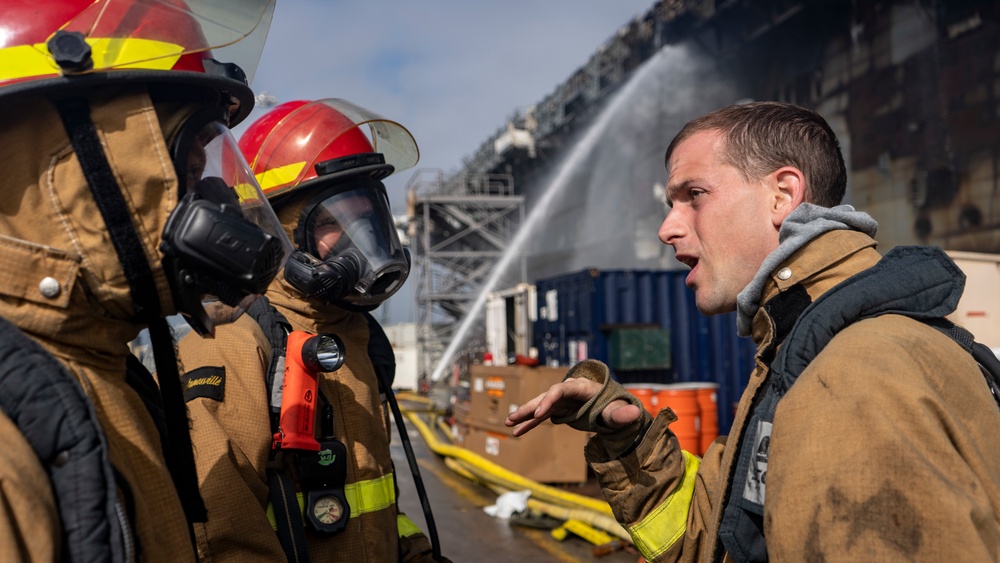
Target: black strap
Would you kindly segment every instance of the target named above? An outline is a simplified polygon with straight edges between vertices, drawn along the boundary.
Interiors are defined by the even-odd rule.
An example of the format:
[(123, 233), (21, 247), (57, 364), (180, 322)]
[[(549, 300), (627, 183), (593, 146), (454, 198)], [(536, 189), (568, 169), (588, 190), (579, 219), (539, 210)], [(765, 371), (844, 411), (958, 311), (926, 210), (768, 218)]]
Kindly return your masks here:
[(160, 316), (160, 304), (153, 276), (126, 202), (120, 190), (103, 149), (94, 124), (91, 119), (89, 103), (84, 99), (77, 98), (58, 101), (57, 107), (67, 133), (95, 201), (100, 211), (129, 285), (133, 303), (135, 320), (145, 322), (152, 321)]
[[(189, 430), (189, 419), (181, 385), (174, 345), (167, 319), (156, 319), (149, 327), (150, 338), (157, 367), (160, 389), (165, 415), (168, 449), (164, 451), (165, 460), (189, 523), (207, 521), (207, 512), (198, 487), (198, 480)], [(192, 544), (196, 545), (193, 529), (188, 528), (192, 535)]]
[(391, 388), (395, 372), (394, 354), (390, 343), (381, 326), (371, 314), (366, 312), (365, 314), (369, 329), (369, 339), (368, 354), (372, 359), (377, 375), (380, 391), (385, 397), (392, 412), (421, 504), (427, 528), (427, 535), (431, 543), (433, 561), (441, 561), (441, 551), (435, 522), (427, 494), (405, 425), (402, 414)]
[(303, 521), (296, 495), (295, 483), (284, 469), (278, 470), (270, 468), (267, 471), (271, 505), (273, 509), (277, 528), (277, 534), (287, 559), (291, 563), (307, 563), (309, 559)]
[(159, 387), (152, 375), (143, 363), (134, 354), (127, 354), (126, 359), (126, 366), (125, 381), (140, 398), (154, 422), (160, 437), (161, 447), (164, 452), (170, 451), (167, 439), (167, 427), (166, 416)]
[(371, 361), (380, 385), (380, 389), (385, 393), (391, 392), (395, 374), (395, 354), (391, 344), (382, 327), (370, 313), (364, 313), (369, 329), (368, 355)]
[(267, 339), (271, 349), (271, 360), (265, 378), (265, 386), (269, 408), (272, 435), (279, 431), (280, 402), (274, 400), (274, 386), (278, 371), (283, 368), (286, 352), (287, 335), (291, 330), (291, 325), (284, 316), (273, 307), (265, 296), (259, 296), (245, 312), (255, 320)]
[[(298, 503), (295, 484), (283, 463), (284, 456), (280, 454), (276, 455), (272, 449), (271, 463), (267, 471), (270, 500), (275, 518), (277, 536), (288, 561), (304, 563), (308, 561), (305, 527)], [(247, 314), (253, 318), (264, 333), (271, 348), (271, 360), (265, 378), (265, 383), (272, 435), (279, 431), (280, 413), (280, 402), (275, 404), (273, 393), (278, 370), (282, 369), (286, 354), (287, 336), (291, 329), (290, 324), (284, 316), (275, 309), (265, 297), (261, 295), (247, 310)]]
[(974, 342), (971, 349), (972, 356), (979, 364), (992, 394), (999, 407), (1000, 407), (1000, 361), (990, 348), (983, 344), (978, 342)]

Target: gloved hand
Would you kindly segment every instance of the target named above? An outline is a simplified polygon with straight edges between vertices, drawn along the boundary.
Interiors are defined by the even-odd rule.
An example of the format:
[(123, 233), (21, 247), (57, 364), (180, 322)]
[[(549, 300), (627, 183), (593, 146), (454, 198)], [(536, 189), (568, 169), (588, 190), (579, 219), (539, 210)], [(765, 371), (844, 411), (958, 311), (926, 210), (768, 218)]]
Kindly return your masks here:
[[(652, 417), (645, 409), (639, 400), (611, 377), (609, 368), (602, 362), (595, 360), (585, 360), (573, 366), (567, 373), (563, 381), (574, 378), (585, 378), (602, 384), (601, 390), (589, 400), (580, 406), (575, 413), (552, 417), (553, 423), (566, 424), (577, 430), (594, 432), (598, 435), (611, 458), (618, 458), (632, 448), (652, 422)], [(638, 408), (638, 416), (633, 409), (617, 412), (626, 406), (621, 401)]]
[(407, 563), (452, 563), (451, 560), (443, 555), (438, 559), (434, 559), (432, 547), (428, 538), (422, 533), (416, 533), (400, 537), (399, 550), (399, 561)]

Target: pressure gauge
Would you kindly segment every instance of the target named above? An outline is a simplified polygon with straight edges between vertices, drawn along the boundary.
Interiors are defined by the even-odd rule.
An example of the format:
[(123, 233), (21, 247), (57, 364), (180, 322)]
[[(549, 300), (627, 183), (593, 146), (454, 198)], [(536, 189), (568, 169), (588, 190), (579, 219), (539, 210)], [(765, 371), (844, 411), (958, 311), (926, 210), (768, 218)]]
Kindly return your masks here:
[(307, 515), (314, 529), (323, 533), (330, 534), (340, 531), (346, 524), (349, 518), (350, 508), (345, 499), (338, 492), (324, 491), (309, 491), (308, 496), (308, 510)]

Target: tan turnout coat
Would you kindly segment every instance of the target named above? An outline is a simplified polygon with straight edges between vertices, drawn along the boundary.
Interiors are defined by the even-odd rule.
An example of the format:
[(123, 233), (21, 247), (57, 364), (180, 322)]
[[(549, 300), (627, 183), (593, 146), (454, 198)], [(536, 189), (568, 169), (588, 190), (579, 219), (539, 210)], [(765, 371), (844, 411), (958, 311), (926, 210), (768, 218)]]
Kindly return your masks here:
[[(218, 328), (214, 341), (188, 336), (179, 345), (182, 362), (187, 370), (205, 366), (225, 366), (225, 387), (223, 400), (196, 398), (188, 402), (200, 485), (209, 513), (209, 523), (197, 527), (199, 557), (206, 561), (284, 560), (284, 554), (274, 529), (264, 513), (269, 502), (266, 469), (272, 444), (265, 379), (273, 350), (256, 322), (246, 315), (232, 325)], [(376, 483), (391, 486), (394, 476), (390, 452), (388, 419), (381, 403), (377, 379), (368, 353), (369, 329), (364, 315), (305, 299), (279, 277), (266, 294), (272, 305), (287, 318), (294, 330), (337, 334), (345, 345), (346, 364), (337, 371), (321, 375), (320, 389), (333, 406), (336, 438), (344, 444), (349, 454), (347, 484)], [(401, 541), (404, 561), (426, 560), (431, 546), (422, 532), (399, 538), (396, 503), (353, 508), (346, 529), (332, 536), (321, 536), (307, 529), (307, 541), (312, 561), (395, 561)]]
[[(133, 518), (142, 561), (190, 561), (195, 557), (182, 509), (166, 466), (157, 429), (138, 395), (124, 382), (128, 344), (143, 327), (130, 322), (132, 303), (127, 281), (61, 121), (53, 106), (39, 96), (0, 105), (0, 148), (5, 156), (0, 185), (0, 313), (55, 356), (78, 380), (94, 406), (107, 440), (110, 463), (123, 475), (135, 499)], [(168, 285), (162, 271), (157, 248), (166, 218), (177, 202), (177, 184), (159, 119), (143, 87), (110, 88), (105, 97), (92, 99), (92, 116), (110, 164), (131, 208), (131, 215), (152, 270), (165, 315), (174, 312)], [(44, 470), (19, 431), (6, 416), (0, 414), (0, 523), (0, 561), (53, 561), (60, 557), (60, 524), (51, 488)], [(38, 284), (48, 276), (60, 283), (60, 291), (53, 298), (42, 295)]]
[[(972, 357), (939, 331), (897, 314), (857, 322), (839, 333), (802, 374), (778, 406), (773, 423), (764, 516), (764, 526), (769, 556), (776, 561), (997, 561), (1000, 548), (1000, 411)], [(684, 479), (684, 459), (667, 425), (676, 418), (668, 409), (659, 414), (634, 452), (609, 462), (598, 437), (588, 443), (587, 454), (619, 521), (628, 528), (646, 520), (670, 501)], [(655, 561), (711, 561), (717, 540), (723, 500), (752, 397), (770, 374), (760, 358), (739, 404), (730, 435), (721, 437), (707, 450), (694, 477), (694, 491), (680, 538)], [(832, 231), (807, 244), (774, 271), (789, 267), (793, 276), (783, 281), (773, 274), (765, 286), (762, 303), (800, 282), (813, 300), (843, 280), (875, 264), (880, 258), (873, 239), (853, 231)], [(760, 352), (772, 340), (774, 323), (762, 307), (753, 320), (752, 336)]]

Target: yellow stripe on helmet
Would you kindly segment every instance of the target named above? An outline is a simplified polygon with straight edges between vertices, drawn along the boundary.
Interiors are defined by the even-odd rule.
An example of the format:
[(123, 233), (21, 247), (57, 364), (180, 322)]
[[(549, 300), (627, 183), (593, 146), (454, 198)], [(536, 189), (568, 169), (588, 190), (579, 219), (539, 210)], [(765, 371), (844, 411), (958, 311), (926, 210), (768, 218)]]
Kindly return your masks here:
[[(171, 70), (185, 50), (182, 46), (166, 42), (136, 38), (89, 38), (85, 40), (91, 47), (94, 68), (98, 70), (112, 68), (125, 69)], [(0, 81), (4, 81), (59, 74), (60, 70), (44, 43), (34, 45), (22, 45), (0, 48)]]
[(294, 182), (299, 176), (307, 162), (301, 161), (266, 170), (255, 175), (259, 185), (265, 194), (270, 191)]

